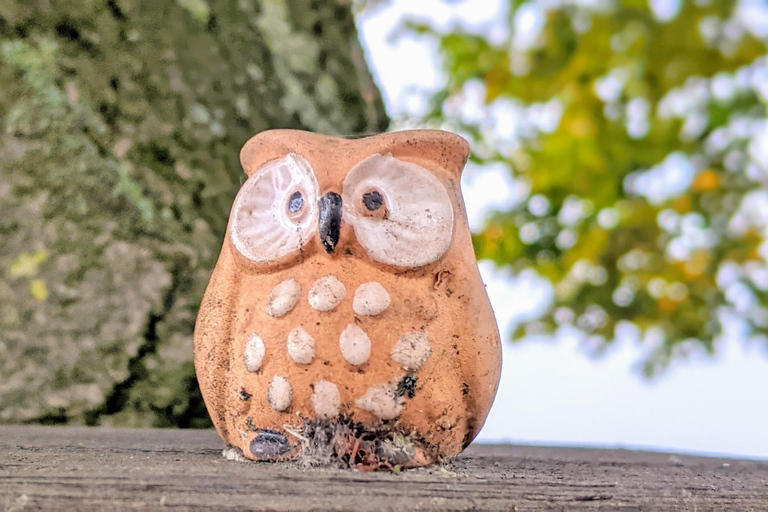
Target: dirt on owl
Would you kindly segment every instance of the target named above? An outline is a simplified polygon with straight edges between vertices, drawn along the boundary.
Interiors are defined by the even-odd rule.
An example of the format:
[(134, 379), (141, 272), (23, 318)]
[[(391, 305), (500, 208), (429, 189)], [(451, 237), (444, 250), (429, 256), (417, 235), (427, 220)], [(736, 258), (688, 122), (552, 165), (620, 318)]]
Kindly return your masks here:
[(415, 433), (403, 433), (392, 425), (384, 424), (378, 429), (369, 428), (345, 418), (334, 420), (314, 420), (306, 423), (301, 436), (299, 461), (312, 466), (327, 465), (343, 468), (351, 468), (363, 471), (406, 469), (423, 466), (436, 459), (433, 449)]
[[(333, 420), (305, 420), (300, 430), (294, 430), (286, 426), (285, 430), (293, 440), (276, 431), (260, 430), (254, 441), (260, 445), (256, 448), (251, 444), (254, 454), (262, 455), (265, 460), (294, 462), (309, 467), (333, 467), (341, 469), (354, 469), (365, 472), (374, 471), (395, 471), (423, 466), (438, 460), (436, 448), (431, 446), (416, 434), (403, 432), (388, 422), (383, 423), (377, 428), (370, 428), (343, 416)], [(245, 457), (238, 448), (230, 446), (223, 451), (223, 456), (230, 460), (255, 463)]]

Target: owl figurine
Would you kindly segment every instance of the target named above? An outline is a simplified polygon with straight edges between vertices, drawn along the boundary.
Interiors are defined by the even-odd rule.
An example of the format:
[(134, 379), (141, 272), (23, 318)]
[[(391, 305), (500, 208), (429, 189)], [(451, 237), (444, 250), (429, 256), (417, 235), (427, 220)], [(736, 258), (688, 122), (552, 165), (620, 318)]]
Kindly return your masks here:
[(453, 457), (467, 446), (482, 427), (497, 390), (501, 363), (500, 341), (495, 319), (477, 266), (459, 183), (470, 148), (458, 135), (436, 130), (401, 131), (352, 140), (292, 130), (271, 130), (256, 135), (246, 143), (239, 156), (247, 178), (234, 201), (223, 246), (199, 310), (194, 339), (194, 362), (202, 395), (218, 433), (227, 444), (251, 460), (286, 460), (319, 455), (360, 468), (416, 467)]

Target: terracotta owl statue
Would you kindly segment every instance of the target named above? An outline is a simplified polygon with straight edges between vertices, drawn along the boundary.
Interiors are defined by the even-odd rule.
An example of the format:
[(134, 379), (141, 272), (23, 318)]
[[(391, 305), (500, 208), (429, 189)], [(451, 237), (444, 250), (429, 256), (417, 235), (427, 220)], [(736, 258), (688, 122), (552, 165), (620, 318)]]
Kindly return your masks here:
[(258, 134), (245, 144), (239, 158), (248, 177), (234, 201), (222, 250), (200, 308), (194, 336), (195, 367), (203, 397), (217, 431), (228, 445), (252, 460), (284, 460), (302, 457), (331, 460), (363, 469), (422, 466), (457, 455), (473, 440), (484, 422), (495, 395), (500, 375), (501, 355), (498, 328), (475, 260), (459, 182), (469, 151), (468, 142), (452, 133), (432, 130), (404, 131), (351, 140), (291, 130), (273, 130)]

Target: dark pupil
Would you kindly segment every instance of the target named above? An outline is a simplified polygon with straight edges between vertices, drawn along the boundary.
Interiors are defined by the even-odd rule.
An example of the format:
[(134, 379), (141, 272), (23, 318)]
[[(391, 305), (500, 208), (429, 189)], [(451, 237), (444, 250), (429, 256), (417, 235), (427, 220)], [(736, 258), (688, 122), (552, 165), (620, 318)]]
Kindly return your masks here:
[(289, 212), (294, 213), (298, 212), (302, 208), (303, 204), (303, 197), (301, 193), (297, 191), (290, 196), (288, 206)]
[(363, 195), (363, 202), (366, 207), (369, 211), (376, 211), (381, 207), (383, 203), (383, 199), (381, 195), (378, 191), (373, 191), (367, 193)]

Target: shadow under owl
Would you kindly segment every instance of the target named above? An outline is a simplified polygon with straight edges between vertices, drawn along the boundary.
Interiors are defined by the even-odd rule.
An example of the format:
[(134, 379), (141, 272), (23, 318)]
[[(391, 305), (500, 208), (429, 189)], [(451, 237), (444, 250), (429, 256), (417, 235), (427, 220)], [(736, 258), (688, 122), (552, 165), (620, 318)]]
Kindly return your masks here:
[(230, 447), (229, 456), (258, 460), (297, 459), (367, 469), (422, 466), (455, 456), (471, 442), (484, 423), (499, 384), (501, 352), (497, 327), (477, 266), (458, 182), (470, 150), (464, 138), (437, 130), (404, 131), (351, 140), (291, 130), (272, 130), (256, 135), (241, 149), (241, 162), (248, 177), (234, 201), (221, 253), (202, 301), (195, 331), (195, 368), (204, 400), (218, 433)]

